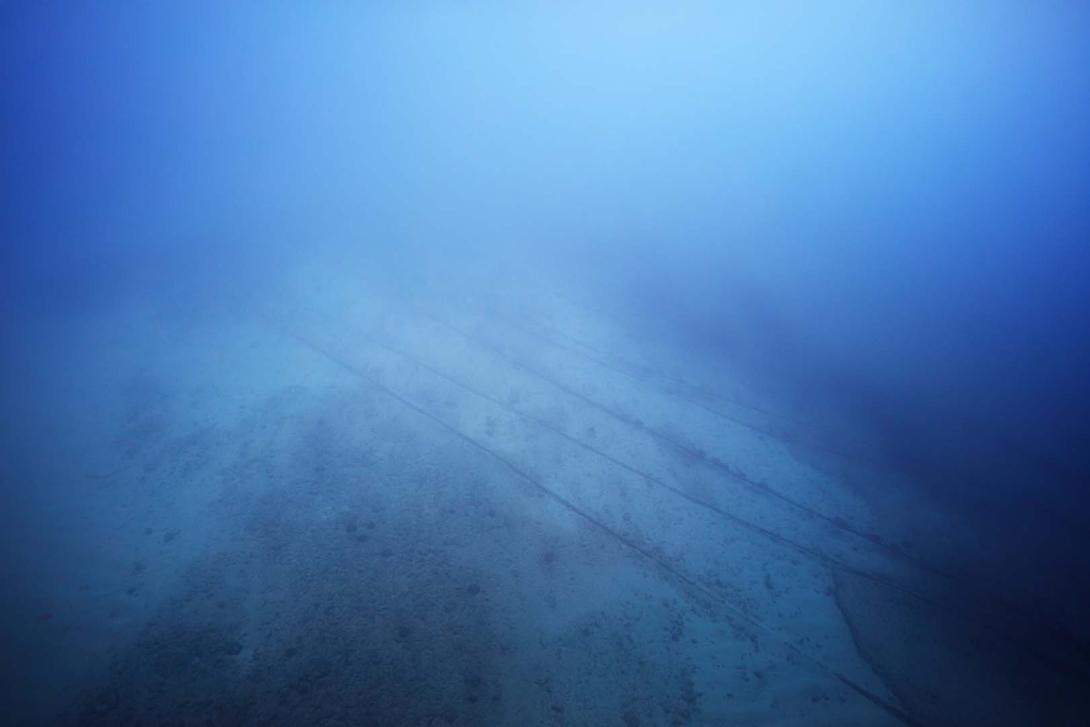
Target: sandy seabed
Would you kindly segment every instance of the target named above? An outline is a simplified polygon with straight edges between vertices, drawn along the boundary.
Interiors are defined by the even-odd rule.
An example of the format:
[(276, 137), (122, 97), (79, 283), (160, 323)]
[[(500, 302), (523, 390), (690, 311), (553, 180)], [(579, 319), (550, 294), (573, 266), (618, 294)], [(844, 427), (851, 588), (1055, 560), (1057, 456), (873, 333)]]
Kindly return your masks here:
[(1044, 709), (1039, 694), (1066, 690), (1067, 674), (1027, 652), (994, 605), (933, 566), (921, 541), (971, 544), (943, 512), (891, 485), (895, 477), (853, 457), (808, 443), (800, 427), (725, 372), (687, 355), (634, 340), (593, 309), (541, 290), (439, 297), (441, 305), (355, 288), (345, 281), (316, 275), (275, 305), (183, 312), (111, 311), (29, 339), (15, 372), (51, 395), (34, 411), (15, 413), (6, 476), (34, 484), (5, 494), (4, 676), (16, 724), (594, 725), (762, 725), (1031, 724)]

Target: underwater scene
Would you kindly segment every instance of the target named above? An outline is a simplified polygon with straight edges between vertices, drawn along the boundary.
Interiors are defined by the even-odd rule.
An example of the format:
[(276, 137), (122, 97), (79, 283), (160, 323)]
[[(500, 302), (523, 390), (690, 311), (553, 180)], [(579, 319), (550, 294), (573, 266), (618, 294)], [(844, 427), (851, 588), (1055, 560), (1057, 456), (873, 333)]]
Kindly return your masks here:
[(21, 725), (945, 726), (1090, 725), (1090, 6), (1082, 3), (485, 3), (88, 3), (0, 2), (0, 724)]

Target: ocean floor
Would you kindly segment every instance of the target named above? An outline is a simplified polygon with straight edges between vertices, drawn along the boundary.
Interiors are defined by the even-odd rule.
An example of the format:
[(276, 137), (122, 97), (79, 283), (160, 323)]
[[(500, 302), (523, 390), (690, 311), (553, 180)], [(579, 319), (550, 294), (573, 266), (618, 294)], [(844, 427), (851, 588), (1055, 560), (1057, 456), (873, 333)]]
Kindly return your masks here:
[[(958, 725), (1077, 724), (1085, 673), (1060, 644), (1027, 625), (1001, 584), (963, 576), (988, 546), (953, 515), (859, 453), (837, 450), (732, 374), (686, 353), (632, 337), (606, 314), (551, 289), (526, 285), (480, 293), (401, 295), (314, 270), (274, 303), (152, 310), (136, 304), (28, 326), (8, 363), (3, 469), (2, 669), (5, 711), (13, 724), (144, 725)], [(951, 551), (964, 554), (964, 564), (936, 560)]]

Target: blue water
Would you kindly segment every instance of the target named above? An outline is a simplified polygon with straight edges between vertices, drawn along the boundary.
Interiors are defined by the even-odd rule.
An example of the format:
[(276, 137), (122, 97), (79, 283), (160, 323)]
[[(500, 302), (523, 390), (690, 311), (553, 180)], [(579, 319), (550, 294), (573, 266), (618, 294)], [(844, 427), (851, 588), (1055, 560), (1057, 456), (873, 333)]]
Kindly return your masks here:
[(690, 4), (298, 6), (119, 5), (5, 2), (0, 19), (0, 704), (8, 724), (661, 725), (1086, 724), (1090, 719), (1090, 448), (1090, 9), (1080, 4)]

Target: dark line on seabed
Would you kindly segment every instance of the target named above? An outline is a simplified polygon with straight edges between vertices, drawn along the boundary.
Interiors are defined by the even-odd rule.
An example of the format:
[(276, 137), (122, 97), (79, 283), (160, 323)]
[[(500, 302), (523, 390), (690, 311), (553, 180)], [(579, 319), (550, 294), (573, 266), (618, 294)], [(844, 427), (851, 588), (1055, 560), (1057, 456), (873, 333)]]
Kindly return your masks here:
[[(718, 469), (761, 492), (781, 500), (814, 517), (824, 520), (834, 527), (857, 536), (897, 558), (920, 569), (961, 585), (979, 597), (993, 599), (1008, 611), (1050, 632), (1051, 636), (1060, 641), (1072, 641), (1072, 637), (1050, 622), (1028, 613), (1022, 608), (1000, 595), (943, 570), (912, 558), (899, 549), (871, 539), (837, 519), (827, 516), (789, 498), (764, 484), (751, 480), (728, 465), (682, 444), (640, 422), (618, 413), (569, 388), (491, 345), (482, 341), (450, 324), (421, 312), (424, 317), (509, 361), (513, 365), (523, 369), (574, 397), (630, 426), (662, 440), (691, 457)], [(769, 537), (847, 571), (902, 592), (932, 606), (941, 607), (938, 603), (908, 588), (884, 579), (879, 576), (858, 570), (830, 556), (812, 552), (807, 548), (771, 531), (765, 531)], [(994, 629), (997, 633), (1029, 654), (1056, 670), (1076, 677), (1083, 682), (1090, 681), (1084, 667), (1066, 664), (999, 629)], [(664, 484), (666, 488), (695, 503), (709, 508), (737, 522), (738, 518)], [(761, 526), (742, 520), (741, 522), (754, 529), (764, 531)], [(638, 473), (651, 481), (656, 479)]]
[[(691, 391), (700, 391), (701, 387), (653, 368), (648, 375), (642, 375), (636, 372), (649, 368), (627, 361), (622, 357), (613, 356), (619, 363), (613, 364), (603, 360), (609, 356), (590, 344), (547, 323), (535, 323), (538, 327), (547, 330), (545, 334), (536, 333), (507, 318), (507, 325), (539, 340), (543, 340), (556, 347), (571, 351), (601, 366), (638, 381), (646, 383), (655, 378), (681, 386)], [(734, 398), (717, 394), (709, 394), (710, 398), (741, 408), (771, 417), (799, 423), (795, 417), (748, 404)], [(586, 350), (580, 351), (552, 339), (557, 335)], [(703, 405), (682, 395), (666, 391), (666, 395), (675, 396), (699, 406)], [(710, 412), (730, 419), (729, 415), (708, 408)], [(736, 422), (745, 426), (752, 426), (741, 422)], [(578, 308), (583, 308), (578, 304), (573, 304)]]
[[(506, 325), (519, 331), (526, 335), (556, 347), (570, 352), (616, 373), (641, 383), (649, 383), (656, 379), (679, 386), (691, 391), (699, 391), (700, 387), (656, 370), (646, 374), (639, 373), (643, 367), (621, 359), (622, 363), (618, 364), (606, 361), (606, 354), (568, 334), (546, 325), (547, 333), (537, 333), (509, 320), (505, 320)], [(777, 437), (778, 435), (713, 408), (686, 394), (664, 390), (665, 395), (680, 399), (703, 409), (713, 414), (771, 437)], [(719, 395), (709, 395), (709, 397), (740, 408), (793, 423), (799, 423), (794, 417), (747, 404), (737, 400)], [(556, 336), (567, 338), (577, 345), (571, 346), (552, 339)]]
[(851, 534), (873, 546), (885, 551), (894, 557), (905, 561), (921, 569), (946, 578), (954, 578), (953, 575), (910, 557), (900, 549), (881, 542), (876, 541), (839, 518), (829, 516), (791, 498), (766, 484), (754, 480), (727, 464), (699, 450), (694, 449), (639, 421), (618, 412), (564, 385), (550, 376), (512, 356), (493, 345), (483, 341), (451, 324), (426, 314), (422, 314), (437, 325), (444, 327), (475, 344), (489, 350), (562, 391), (601, 411), (626, 425), (639, 430), (667, 444), (692, 459), (718, 470), (752, 488), (764, 494), (780, 500), (812, 517), (823, 520), (831, 526)]
[(543, 494), (654, 564), (678, 581), (724, 607), (752, 628), (764, 632), (796, 655), (834, 677), (857, 694), (905, 724), (915, 727), (921, 725), (911, 715), (882, 697), (873, 693), (855, 681), (773, 633), (770, 628), (746, 613), (744, 609), (734, 604), (725, 596), (705, 586), (642, 546), (610, 527), (545, 485), (504, 457), (447, 422), (394, 391), (368, 375), (362, 370), (297, 332), (280, 328), (282, 333), (348, 371), (406, 407), (431, 420), (455, 436), (495, 459), (512, 472), (532, 485)]
[[(500, 317), (501, 323), (520, 332), (525, 335), (559, 349), (573, 354), (636, 382), (647, 384), (654, 383), (655, 378), (678, 385), (689, 391), (700, 391), (700, 387), (662, 372), (654, 371), (646, 375), (638, 373), (642, 367), (620, 359), (623, 365), (606, 362), (607, 354), (576, 338), (547, 324), (538, 324), (547, 333), (538, 333), (508, 319)], [(880, 467), (879, 463), (868, 457), (847, 452), (813, 441), (800, 442), (798, 437), (786, 432), (777, 432), (743, 420), (706, 404), (694, 396), (660, 387), (660, 392), (665, 396), (680, 400), (727, 421), (749, 429), (762, 435), (790, 444), (799, 444), (853, 462), (871, 467)], [(781, 419), (796, 427), (806, 423), (788, 415), (756, 407), (725, 396), (710, 394), (709, 398), (768, 416)], [(1040, 498), (1027, 499), (1028, 504), (1038, 509), (1042, 514), (1060, 521), (1067, 527), (1077, 532), (1080, 527), (1064, 515), (1048, 506)], [(576, 343), (577, 348), (554, 340), (556, 335)], [(1057, 470), (1055, 463), (1049, 462), (1044, 465)], [(1064, 475), (1070, 477), (1070, 471)]]
[[(603, 361), (604, 355), (593, 347), (547, 325), (553, 334), (566, 337), (595, 354), (594, 356), (554, 340), (547, 334), (536, 333), (508, 320), (504, 324), (521, 332), (525, 335), (588, 360), (597, 365), (642, 384), (651, 384), (655, 378), (678, 385), (690, 391), (701, 391), (699, 387), (681, 379), (658, 372), (642, 375), (636, 372), (641, 367), (625, 362), (624, 366)], [(848, 461), (874, 468), (879, 466), (875, 461), (862, 455), (848, 453), (812, 440), (800, 443), (800, 438), (783, 431), (777, 432), (743, 420), (702, 402), (697, 397), (665, 388), (658, 389), (665, 396), (677, 399), (722, 419), (751, 430), (764, 436), (790, 444), (799, 444)], [(771, 417), (780, 419), (797, 428), (804, 423), (794, 417), (743, 403), (737, 400), (713, 394), (710, 398)]]
[[(546, 333), (534, 332), (506, 317), (498, 317), (502, 324), (532, 338), (590, 361), (595, 364), (639, 383), (652, 384), (655, 378), (676, 384), (689, 391), (700, 392), (701, 388), (682, 379), (657, 371), (644, 375), (638, 372), (644, 368), (620, 358), (621, 364), (613, 364), (603, 359), (609, 356), (587, 343), (548, 324), (537, 323), (538, 327), (545, 329)], [(882, 468), (880, 464), (872, 458), (855, 453), (849, 453), (791, 433), (772, 431), (742, 420), (708, 405), (690, 395), (672, 391), (666, 388), (656, 387), (665, 396), (680, 400), (718, 417), (763, 435), (786, 443), (810, 448), (861, 465), (873, 468)], [(1039, 498), (1030, 498), (1025, 501), (1041, 514), (1060, 522), (1073, 532), (1080, 532), (1080, 526), (1063, 513), (1052, 508)], [(796, 427), (806, 423), (788, 415), (756, 407), (725, 396), (710, 394), (708, 398), (784, 420), (789, 424)], [(1071, 472), (1051, 462), (1042, 462), (1043, 466), (1064, 472), (1066, 477), (1071, 477)], [(575, 343), (575, 347), (554, 340), (555, 335)]]
[[(545, 332), (536, 332), (506, 317), (500, 317), (501, 322), (529, 337), (575, 355), (636, 382), (652, 384), (656, 378), (679, 385), (685, 389), (699, 392), (701, 388), (682, 379), (657, 371), (644, 375), (638, 372), (645, 368), (619, 358), (621, 364), (612, 364), (605, 360), (609, 356), (595, 347), (549, 324), (538, 324)], [(849, 453), (812, 441), (800, 442), (798, 438), (786, 432), (773, 432), (741, 420), (707, 405), (692, 396), (657, 387), (662, 394), (688, 403), (709, 413), (763, 435), (790, 444), (800, 444), (855, 463), (871, 467), (881, 467), (878, 463), (868, 457)], [(1090, 654), (1090, 646), (1082, 643), (1048, 620), (1026, 612), (1023, 608), (996, 595), (1005, 608), (1041, 626), (1057, 639), (1073, 641), (1085, 660)], [(1079, 526), (1062, 513), (1051, 508), (1040, 498), (1028, 498), (1026, 502), (1040, 513), (1061, 523), (1072, 532), (1079, 532)], [(709, 398), (785, 420), (798, 427), (800, 421), (788, 415), (745, 404), (729, 397), (712, 394)], [(896, 551), (906, 562), (945, 578), (955, 580), (960, 577), (921, 561), (916, 561), (900, 551)], [(833, 525), (882, 547), (887, 547), (848, 526), (834, 521)], [(993, 596), (980, 587), (969, 585), (980, 595)], [(555, 336), (568, 339), (575, 347), (554, 340)], [(1054, 462), (1041, 461), (1041, 465), (1057, 470)], [(429, 315), (429, 319), (453, 329), (454, 327)], [(480, 345), (486, 345), (478, 339), (469, 337)], [(1060, 468), (1069, 478), (1071, 473)], [(813, 512), (815, 516), (822, 517), (821, 513)]]
[[(944, 604), (906, 586), (874, 573), (857, 568), (838, 558), (827, 554), (818, 549), (797, 542), (770, 529), (735, 515), (717, 506), (694, 497), (583, 441), (566, 433), (539, 419), (519, 411), (499, 400), (421, 361), (414, 356), (396, 347), (378, 340), (372, 334), (360, 334), (374, 345), (404, 359), (442, 379), (511, 413), (580, 447), (645, 480), (670, 492), (695, 505), (705, 508), (719, 516), (743, 528), (756, 532), (772, 541), (801, 553), (826, 565), (871, 581), (879, 585), (904, 594), (936, 609), (944, 608)], [(1048, 656), (1026, 645), (1022, 641), (998, 629), (993, 629), (1001, 636), (1015, 646), (1024, 650), (1053, 667), (1065, 671), (1070, 671), (1070, 667), (1055, 662)], [(1000, 604), (1012, 612), (1021, 615), (1020, 609), (997, 598)], [(980, 595), (979, 591), (970, 584), (966, 587)], [(963, 618), (970, 617), (958, 609)], [(910, 559), (906, 559), (909, 564), (914, 564)]]
[(832, 566), (900, 592), (936, 607), (942, 607), (940, 603), (904, 586), (879, 575), (858, 568), (834, 556), (829, 555), (815, 548), (801, 544), (775, 531), (736, 515), (718, 506), (695, 497), (553, 426), (542, 420), (520, 411), (464, 382), (458, 380), (419, 360), (414, 356), (389, 344), (382, 342), (367, 334), (360, 334), (374, 345), (405, 359), (438, 377), (521, 418), (526, 421), (594, 454), (628, 472), (670, 492), (692, 504), (702, 507), (739, 526), (764, 536), (772, 541), (801, 553), (827, 565)]

